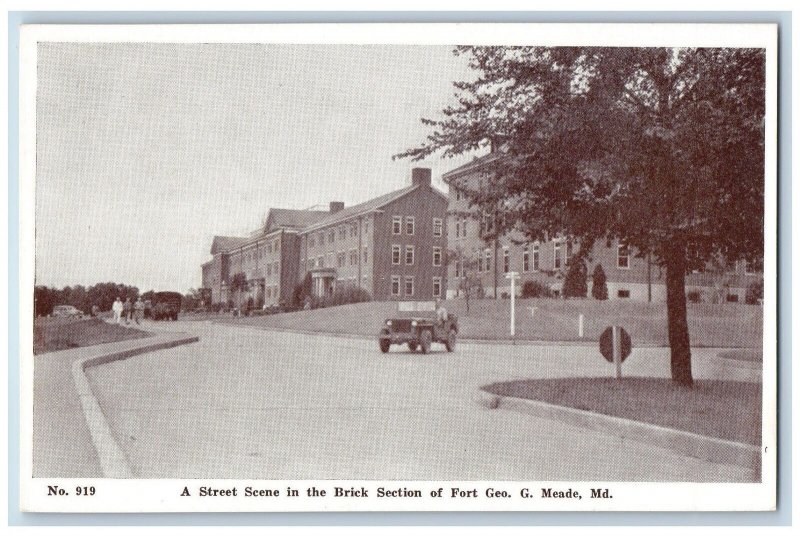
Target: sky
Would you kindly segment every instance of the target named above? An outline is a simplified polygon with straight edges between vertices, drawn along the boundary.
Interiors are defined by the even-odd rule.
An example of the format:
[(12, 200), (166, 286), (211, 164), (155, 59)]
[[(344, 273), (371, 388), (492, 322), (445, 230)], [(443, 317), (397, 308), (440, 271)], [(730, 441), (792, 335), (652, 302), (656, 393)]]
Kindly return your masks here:
[(472, 154), (450, 160), (433, 157), (427, 161), (392, 160), (391, 156), (421, 143), (428, 132), (420, 117), (439, 118), (441, 109), (454, 102), (452, 81), (473, 78), (464, 58), (453, 56), (451, 47), (427, 46), (92, 43), (40, 43), (38, 48), (36, 208), (36, 285), (60, 286), (114, 281), (148, 289), (185, 291), (201, 286), (201, 264), (208, 260), (213, 235), (246, 235), (260, 226), (270, 207), (302, 209), (342, 200), (348, 206), (408, 185), (412, 166), (432, 167), (434, 185), (446, 190), (440, 175), (474, 158)]

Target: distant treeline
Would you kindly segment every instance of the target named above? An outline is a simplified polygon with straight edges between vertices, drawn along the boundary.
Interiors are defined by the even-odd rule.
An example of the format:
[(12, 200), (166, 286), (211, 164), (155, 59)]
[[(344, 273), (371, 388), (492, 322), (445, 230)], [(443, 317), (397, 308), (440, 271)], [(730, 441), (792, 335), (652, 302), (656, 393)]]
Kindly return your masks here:
[[(63, 287), (63, 289), (50, 288), (46, 286), (36, 286), (34, 290), (34, 304), (35, 316), (46, 316), (51, 314), (54, 306), (59, 305), (71, 305), (87, 314), (91, 313), (93, 305), (97, 305), (101, 311), (109, 311), (114, 301), (118, 296), (122, 301), (129, 297), (133, 301), (140, 296), (138, 287), (108, 282), (86, 287), (80, 285)], [(151, 298), (155, 291), (149, 291), (141, 295), (143, 300)]]

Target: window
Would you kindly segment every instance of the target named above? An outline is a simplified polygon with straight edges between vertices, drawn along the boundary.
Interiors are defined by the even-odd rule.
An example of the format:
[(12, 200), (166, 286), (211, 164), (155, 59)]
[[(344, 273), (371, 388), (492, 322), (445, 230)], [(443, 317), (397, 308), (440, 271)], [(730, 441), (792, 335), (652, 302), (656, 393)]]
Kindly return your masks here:
[(456, 189), (455, 191), (455, 195), (456, 201), (460, 201), (461, 199), (461, 194), (460, 190)]
[(617, 293), (618, 298), (630, 298), (630, 291), (626, 289), (619, 289)]
[(335, 241), (335, 230), (331, 229), (328, 234), (328, 242), (329, 244), (333, 244)]
[(433, 266), (436, 267), (440, 267), (442, 264), (442, 248), (440, 247), (435, 246), (434, 248), (433, 246)]
[(279, 262), (276, 261), (274, 264), (273, 270), (276, 276), (278, 276), (280, 273), (279, 266)]
[(319, 238), (318, 242), (320, 246), (323, 246), (325, 243), (325, 234), (324, 232), (320, 232), (319, 234)]
[(392, 264), (395, 265), (399, 265), (401, 261), (401, 249), (400, 245), (392, 245)]
[(507, 274), (510, 270), (510, 253), (508, 247), (504, 247), (503, 250), (503, 272)]
[(560, 269), (562, 264), (561, 253), (561, 243), (557, 241), (554, 244), (554, 250), (553, 265), (555, 270)]
[(400, 294), (400, 276), (396, 276), (395, 275), (391, 276), (391, 294), (394, 296), (399, 296)]
[(351, 224), (350, 236), (353, 237), (354, 237), (357, 235), (358, 231), (358, 226), (355, 222)]
[(337, 254), (337, 266), (341, 268), (345, 266), (346, 262), (346, 254), (343, 252)]
[(491, 252), (488, 248), (485, 251), (485, 267), (484, 267), (486, 272), (490, 272), (491, 270)]
[(357, 265), (358, 263), (358, 254), (357, 250), (353, 249), (350, 253), (350, 265)]
[(363, 264), (367, 264), (369, 259), (368, 252), (368, 247), (365, 246), (363, 249), (363, 257), (362, 255), (363, 260)]
[(414, 235), (415, 231), (415, 217), (411, 216), (407, 216), (406, 219), (406, 234), (409, 235)]
[(570, 262), (573, 255), (573, 247), (571, 242), (567, 242), (566, 247), (565, 260), (565, 264), (568, 266)]
[(406, 245), (405, 254), (405, 264), (408, 265), (413, 265), (414, 263), (415, 251), (415, 247), (412, 245)]
[(366, 221), (364, 223), (364, 229), (363, 233), (366, 234), (369, 232), (369, 223), (370, 222)]
[(280, 241), (278, 240), (276, 240), (274, 244), (274, 250), (275, 252), (279, 252), (280, 250)]
[(392, 225), (392, 234), (395, 235), (400, 235), (402, 232), (402, 217), (400, 216), (393, 216)]
[(739, 302), (739, 296), (736, 294), (728, 294), (726, 298), (727, 302)]
[(454, 264), (454, 273), (455, 277), (460, 277), (460, 271), (461, 263), (460, 261), (456, 261)]
[(621, 269), (630, 269), (629, 260), (630, 262), (628, 248), (626, 245), (618, 244), (617, 259), (617, 267)]
[(347, 232), (345, 226), (340, 226), (339, 229), (339, 239), (342, 240), (346, 238), (347, 236)]
[(308, 247), (313, 248), (315, 245), (315, 239), (313, 235), (309, 235), (308, 240)]
[(433, 236), (436, 237), (441, 237), (443, 234), (443, 223), (442, 219), (438, 218), (434, 218), (433, 221)]
[(523, 259), (522, 268), (523, 272), (529, 272), (530, 270), (530, 253), (529, 248), (527, 245), (523, 251)]
[(270, 254), (272, 253), (272, 244), (270, 243), (268, 243), (267, 248), (267, 253)]
[(317, 259), (317, 267), (320, 268), (324, 268), (324, 256), (320, 255)]
[(414, 294), (414, 277), (412, 276), (406, 276), (405, 279), (405, 287), (404, 292), (405, 290), (405, 296), (413, 296)]
[(455, 236), (456, 238), (460, 237), (460, 221), (458, 218), (455, 222)]
[(314, 268), (315, 260), (313, 259), (311, 259), (307, 261), (308, 270), (312, 270)]
[(466, 237), (467, 235), (467, 221), (466, 217), (463, 217), (462, 219), (462, 223), (461, 227), (462, 237)]
[(433, 277), (433, 297), (440, 297), (441, 295), (442, 278), (440, 277)]
[(533, 245), (533, 271), (540, 271), (540, 247), (538, 243)]
[(272, 273), (272, 265), (270, 264), (268, 264), (266, 268), (266, 275), (267, 277), (271, 277)]

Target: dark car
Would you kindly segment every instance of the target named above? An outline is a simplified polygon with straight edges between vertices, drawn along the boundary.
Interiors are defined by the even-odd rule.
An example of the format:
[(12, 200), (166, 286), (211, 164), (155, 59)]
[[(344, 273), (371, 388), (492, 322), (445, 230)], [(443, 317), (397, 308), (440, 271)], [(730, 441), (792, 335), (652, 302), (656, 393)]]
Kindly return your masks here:
[(386, 319), (383, 327), (379, 333), (379, 349), (384, 353), (388, 352), (392, 344), (406, 344), (413, 353), (419, 349), (424, 355), (429, 352), (433, 342), (443, 343), (448, 352), (454, 351), (458, 332), (458, 320), (455, 315), (449, 314), (444, 322), (438, 322), (433, 318), (418, 317), (406, 318), (396, 318)]
[(179, 292), (159, 292), (154, 294), (151, 304), (151, 315), (154, 320), (159, 320), (164, 319), (176, 321), (181, 308), (182, 296)]

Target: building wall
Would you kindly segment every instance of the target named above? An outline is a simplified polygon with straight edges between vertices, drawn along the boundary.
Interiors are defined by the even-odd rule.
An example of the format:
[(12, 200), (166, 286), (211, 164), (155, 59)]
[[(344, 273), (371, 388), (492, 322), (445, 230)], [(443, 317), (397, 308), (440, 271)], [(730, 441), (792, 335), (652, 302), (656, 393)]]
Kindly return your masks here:
[[(567, 270), (570, 247), (562, 238), (538, 243), (518, 244), (525, 239), (520, 235), (509, 235), (494, 242), (487, 244), (480, 236), (480, 224), (477, 219), (461, 216), (453, 213), (469, 211), (466, 200), (460, 197), (452, 179), (447, 179), (451, 184), (448, 194), (448, 209), (451, 215), (448, 224), (450, 250), (461, 251), (469, 259), (482, 258), (477, 268), (481, 286), (486, 296), (494, 296), (496, 279), (498, 297), (510, 292), (509, 280), (505, 277), (504, 250), (508, 250), (509, 270), (519, 272), (521, 276), (516, 291), (519, 295), (525, 281), (534, 281), (559, 293)], [(591, 292), (591, 276), (597, 264), (601, 265), (606, 275), (609, 299), (648, 300), (648, 284), (651, 298), (655, 302), (666, 301), (665, 271), (645, 258), (637, 257), (635, 251), (629, 252), (627, 266), (618, 258), (619, 246), (618, 241), (597, 241), (587, 261), (589, 296)], [(741, 261), (732, 265), (730, 270), (722, 274), (710, 270), (687, 275), (686, 285), (687, 293), (699, 293), (702, 301), (744, 301), (747, 287), (763, 278), (762, 274), (751, 267), (751, 272), (746, 272), (746, 263)], [(459, 279), (456, 275), (457, 267), (454, 261), (448, 268), (448, 297), (458, 296)], [(481, 180), (480, 172), (473, 171), (455, 179), (460, 184), (468, 184), (472, 188)], [(534, 246), (538, 246), (539, 268), (534, 267)], [(529, 255), (529, 268), (525, 271), (524, 254), (527, 248)], [(571, 247), (574, 254), (579, 249), (577, 244)], [(490, 263), (486, 263), (487, 251)]]
[(297, 274), (300, 279), (304, 278), (306, 272), (316, 268), (336, 268), (336, 280), (338, 285), (357, 285), (372, 293), (372, 259), (373, 255), (371, 243), (374, 230), (374, 219), (372, 215), (353, 216), (341, 222), (302, 233), (299, 245), (300, 254)]
[[(445, 297), (447, 285), (447, 267), (446, 263), (447, 243), (447, 201), (427, 186), (418, 189), (386, 206), (375, 218), (375, 231), (373, 247), (374, 254), (374, 295), (377, 300), (433, 300), (433, 276), (441, 278), (441, 297)], [(442, 219), (442, 237), (433, 237), (433, 218)], [(401, 246), (400, 265), (392, 264), (392, 245)], [(442, 253), (441, 266), (433, 267), (433, 246), (440, 248)], [(402, 217), (401, 232), (398, 236), (392, 233), (393, 218), (397, 216)], [(406, 246), (414, 246), (414, 264), (409, 266), (406, 262)], [(392, 295), (392, 276), (400, 277), (400, 295)], [(406, 294), (405, 287), (406, 277), (413, 277), (414, 281), (413, 295)], [(407, 217), (414, 217), (414, 235), (408, 235), (406, 227)]]

